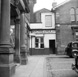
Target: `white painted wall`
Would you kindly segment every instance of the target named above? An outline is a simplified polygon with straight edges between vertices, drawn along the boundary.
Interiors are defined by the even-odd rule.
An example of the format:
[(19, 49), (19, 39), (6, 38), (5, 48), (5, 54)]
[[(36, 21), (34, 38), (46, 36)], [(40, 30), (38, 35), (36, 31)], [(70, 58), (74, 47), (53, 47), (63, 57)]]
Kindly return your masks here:
[[(54, 15), (53, 13), (41, 13), (41, 22), (43, 23), (31, 23), (30, 26), (31, 29), (54, 29), (55, 28), (55, 24)], [(52, 27), (46, 27), (45, 24), (45, 15), (51, 15), (52, 17)]]
[(30, 48), (35, 48), (35, 37), (31, 37), (30, 40)]
[[(41, 37), (39, 36), (44, 36), (44, 48), (49, 48), (49, 40), (56, 40), (56, 34), (43, 34), (45, 35), (41, 34), (38, 34), (34, 36)], [(32, 44), (32, 48), (35, 48), (35, 37), (31, 37), (33, 38), (30, 38), (30, 49)]]
[[(44, 30), (48, 29), (46, 30), (51, 29), (55, 29), (55, 25), (54, 14), (52, 13), (41, 13), (41, 19), (42, 23), (34, 23), (30, 24), (30, 28), (32, 29), (36, 29), (34, 30), (39, 29), (46, 29)], [(49, 40), (53, 40), (51, 39), (56, 40), (56, 32), (54, 33), (47, 33), (43, 35), (43, 33), (39, 34), (35, 33), (33, 34), (35, 35), (31, 35), (34, 33), (29, 33), (31, 34), (29, 35), (33, 36), (36, 35), (35, 36), (39, 37), (37, 36), (41, 37), (39, 36), (44, 36), (44, 46), (45, 48), (49, 48)], [(52, 15), (52, 26), (50, 27), (46, 27), (45, 24), (45, 15)], [(30, 38), (30, 47), (31, 49), (31, 44), (32, 44), (32, 48), (35, 48), (35, 37), (31, 37), (33, 38)], [(31, 42), (32, 40), (32, 43)]]
[(56, 34), (45, 34), (44, 37), (44, 46), (45, 48), (49, 48), (49, 40), (56, 40)]
[(32, 23), (31, 25), (30, 23), (30, 28), (33, 29), (42, 29), (42, 23)]
[[(54, 29), (55, 28), (55, 24), (54, 15), (53, 13), (41, 13), (41, 19), (43, 26), (41, 26), (45, 29), (52, 29), (53, 28)], [(52, 17), (52, 27), (46, 27), (45, 24), (45, 16), (47, 15), (51, 15)]]

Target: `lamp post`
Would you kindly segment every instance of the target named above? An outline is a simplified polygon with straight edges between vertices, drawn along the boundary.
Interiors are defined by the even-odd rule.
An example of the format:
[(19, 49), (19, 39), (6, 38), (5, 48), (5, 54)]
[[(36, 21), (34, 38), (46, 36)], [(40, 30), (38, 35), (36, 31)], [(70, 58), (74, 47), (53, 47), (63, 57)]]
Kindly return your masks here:
[(57, 49), (56, 54), (58, 54), (58, 49), (60, 45), (60, 24), (57, 24), (56, 27), (56, 47)]

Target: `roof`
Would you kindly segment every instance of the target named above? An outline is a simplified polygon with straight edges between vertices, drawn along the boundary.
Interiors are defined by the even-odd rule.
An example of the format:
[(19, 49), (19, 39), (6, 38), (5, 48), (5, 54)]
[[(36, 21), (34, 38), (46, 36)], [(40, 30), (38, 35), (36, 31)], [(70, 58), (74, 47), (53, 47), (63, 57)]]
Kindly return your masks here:
[(54, 10), (59, 7), (67, 3), (68, 2), (72, 0), (65, 0), (65, 1), (59, 4), (55, 7), (52, 9)]
[(43, 8), (39, 10), (34, 13), (41, 12), (46, 12), (44, 11), (48, 12), (51, 12), (49, 9)]

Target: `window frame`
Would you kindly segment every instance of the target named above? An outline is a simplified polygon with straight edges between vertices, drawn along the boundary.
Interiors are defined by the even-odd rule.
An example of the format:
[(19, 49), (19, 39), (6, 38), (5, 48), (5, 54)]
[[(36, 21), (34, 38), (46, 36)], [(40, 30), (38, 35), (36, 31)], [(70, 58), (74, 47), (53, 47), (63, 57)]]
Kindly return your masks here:
[[(35, 49), (44, 49), (44, 37), (35, 37)], [(41, 38), (43, 38), (43, 42), (41, 42)], [(41, 48), (41, 44), (43, 44), (43, 48)], [(37, 39), (40, 41), (36, 42), (36, 40)], [(38, 47), (36, 47), (36, 44), (38, 44)]]
[(76, 9), (76, 22), (78, 22), (78, 6)]
[[(52, 27), (52, 15), (45, 15), (45, 27)], [(50, 20), (51, 24), (50, 22), (51, 25), (46, 25), (46, 17), (49, 16), (51, 17), (51, 22)]]
[[(70, 20), (71, 22), (75, 22), (76, 21), (75, 14), (75, 9), (72, 7), (70, 10)], [(73, 16), (73, 21), (72, 19)], [(72, 11), (73, 11), (73, 12), (72, 13)]]

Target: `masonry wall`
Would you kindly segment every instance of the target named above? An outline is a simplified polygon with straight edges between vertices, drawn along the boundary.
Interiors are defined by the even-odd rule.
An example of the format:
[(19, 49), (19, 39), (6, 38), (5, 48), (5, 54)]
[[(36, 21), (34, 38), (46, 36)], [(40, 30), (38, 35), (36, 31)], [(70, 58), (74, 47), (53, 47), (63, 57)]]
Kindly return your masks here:
[(36, 0), (29, 0), (29, 4), (30, 12), (30, 23), (31, 23), (35, 22), (34, 18), (34, 14), (33, 9), (36, 2)]
[(0, 24), (1, 22), (1, 0), (0, 1)]
[(72, 32), (71, 25), (61, 25), (60, 28), (59, 32), (57, 33), (58, 37), (57, 38), (57, 45), (58, 43), (57, 49), (57, 53), (60, 54), (65, 54), (65, 49), (68, 43), (74, 40), (73, 33)]
[(61, 6), (57, 8), (56, 7), (55, 13), (59, 13), (59, 17), (56, 18), (56, 24), (60, 23), (61, 24), (71, 24), (70, 17), (70, 10), (72, 7), (76, 9), (78, 6), (78, 0), (72, 0), (68, 2)]
[[(60, 54), (65, 54), (65, 49), (67, 45), (70, 41), (74, 41), (75, 40), (74, 37), (72, 27), (71, 29), (72, 24), (70, 20), (70, 10), (72, 7), (76, 9), (78, 6), (78, 0), (72, 0), (62, 5), (57, 8), (56, 7), (55, 14), (55, 18), (56, 16), (55, 22), (56, 20), (55, 25), (56, 23), (56, 28), (57, 34), (56, 32), (57, 44), (57, 53)], [(58, 29), (57, 27), (58, 23), (60, 25)], [(56, 15), (58, 12), (59, 16)], [(75, 26), (75, 23), (74, 24)]]
[(44, 8), (34, 13), (35, 19), (36, 24), (37, 23), (41, 22), (41, 13), (49, 13), (50, 12), (51, 14), (50, 10), (48, 10)]

